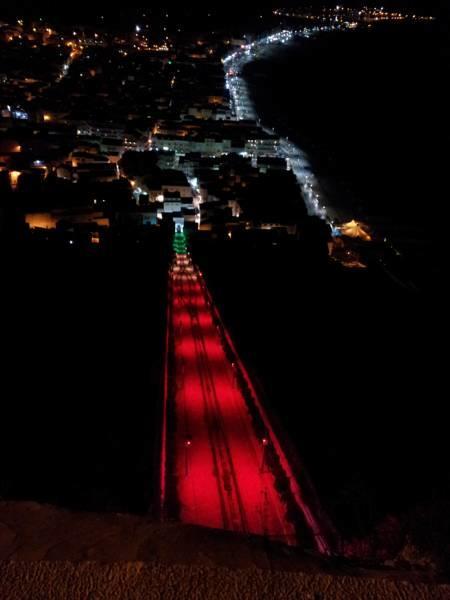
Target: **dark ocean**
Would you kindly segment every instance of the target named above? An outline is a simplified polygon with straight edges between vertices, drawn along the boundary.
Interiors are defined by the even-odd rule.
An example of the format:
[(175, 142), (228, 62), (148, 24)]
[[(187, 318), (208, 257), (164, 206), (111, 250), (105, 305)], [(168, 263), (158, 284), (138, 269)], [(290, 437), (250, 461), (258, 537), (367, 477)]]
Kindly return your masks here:
[(449, 94), (450, 38), (445, 23), (436, 21), (426, 24), (377, 26), (370, 29), (327, 34), (279, 47), (248, 66), (245, 72), (257, 110), (264, 123), (275, 127), (308, 152), (326, 193), (327, 201), (344, 219), (355, 217), (367, 222), (379, 234), (390, 238), (396, 246), (416, 263), (418, 269), (439, 275), (443, 268), (444, 242), (446, 235), (447, 182), (448, 148), (450, 139)]

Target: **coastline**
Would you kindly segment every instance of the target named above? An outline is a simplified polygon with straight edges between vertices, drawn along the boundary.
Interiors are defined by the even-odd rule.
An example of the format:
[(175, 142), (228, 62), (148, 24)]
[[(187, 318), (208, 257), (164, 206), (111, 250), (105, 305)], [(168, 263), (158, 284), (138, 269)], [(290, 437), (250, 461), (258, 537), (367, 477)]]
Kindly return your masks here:
[(237, 51), (226, 56), (223, 60), (225, 74), (226, 88), (230, 91), (232, 112), (236, 120), (256, 120), (266, 133), (279, 135), (280, 148), (279, 155), (287, 160), (289, 167), (295, 175), (302, 192), (308, 214), (326, 220), (334, 228), (334, 222), (337, 217), (337, 212), (328, 202), (318, 178), (313, 171), (311, 163), (307, 153), (287, 137), (280, 136), (274, 128), (263, 125), (252, 101), (249, 86), (243, 74), (244, 68), (258, 58), (265, 56), (277, 46), (286, 44), (300, 38), (309, 38), (327, 32), (343, 30), (348, 28), (341, 26), (318, 26), (316, 27), (308, 27), (298, 30), (287, 30), (261, 37), (253, 43), (243, 46)]
[[(348, 35), (332, 34), (305, 41), (300, 40), (278, 49), (249, 65), (243, 72), (252, 98), (263, 121), (276, 128), (280, 135), (288, 135), (304, 151), (320, 184), (326, 206), (332, 208), (337, 216), (368, 223), (379, 241), (387, 237), (405, 256), (425, 252), (434, 261), (439, 254), (439, 240), (442, 236), (431, 223), (433, 212), (440, 210), (445, 192), (445, 161), (438, 142), (448, 136), (449, 123), (445, 107), (448, 96), (439, 75), (442, 69), (439, 58), (448, 53), (448, 44), (438, 22), (427, 24), (383, 24), (370, 30), (360, 28)], [(438, 248), (431, 256), (426, 246)], [(291, 88), (294, 81), (299, 83), (296, 89)]]

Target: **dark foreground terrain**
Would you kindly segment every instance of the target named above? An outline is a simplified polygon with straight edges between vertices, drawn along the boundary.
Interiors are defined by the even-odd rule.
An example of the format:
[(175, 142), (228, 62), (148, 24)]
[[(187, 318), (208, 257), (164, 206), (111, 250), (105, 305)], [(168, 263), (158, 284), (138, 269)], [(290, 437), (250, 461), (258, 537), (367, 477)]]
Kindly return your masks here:
[(365, 597), (375, 597), (379, 600), (398, 600), (408, 598), (423, 600), (443, 600), (448, 597), (449, 589), (445, 584), (432, 583), (418, 572), (407, 572), (387, 568), (375, 569), (359, 564), (340, 564), (335, 561), (306, 555), (295, 549), (268, 544), (259, 538), (249, 540), (238, 535), (176, 524), (157, 524), (147, 519), (128, 516), (69, 513), (33, 504), (0, 503), (0, 584), (0, 594), (9, 600), (28, 598), (65, 599), (107, 598), (111, 600), (131, 597), (137, 600), (150, 598), (229, 599), (325, 598), (329, 600), (359, 600)]
[(158, 475), (157, 455), (159, 428), (161, 357), (164, 330), (165, 244), (158, 235), (150, 235), (138, 243), (116, 242), (106, 249), (95, 251), (76, 246), (52, 248), (47, 244), (36, 244), (5, 254), (2, 282), (3, 343), (2, 372), (2, 430), (0, 438), (0, 496), (4, 498), (29, 499), (84, 509), (143, 512), (151, 509)]

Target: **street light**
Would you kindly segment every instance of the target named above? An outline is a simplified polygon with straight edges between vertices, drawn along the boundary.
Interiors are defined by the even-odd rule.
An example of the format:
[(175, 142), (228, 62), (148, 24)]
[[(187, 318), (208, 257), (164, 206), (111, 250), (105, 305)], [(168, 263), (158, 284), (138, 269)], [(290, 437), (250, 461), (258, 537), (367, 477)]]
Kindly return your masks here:
[(261, 441), (263, 448), (263, 453), (261, 469), (261, 473), (265, 473), (267, 469), (266, 470), (267, 464), (267, 450), (270, 444), (270, 440), (266, 437), (263, 437)]
[(188, 434), (185, 439), (184, 445), (185, 447), (185, 476), (188, 477), (189, 473), (189, 451), (192, 446), (192, 437)]

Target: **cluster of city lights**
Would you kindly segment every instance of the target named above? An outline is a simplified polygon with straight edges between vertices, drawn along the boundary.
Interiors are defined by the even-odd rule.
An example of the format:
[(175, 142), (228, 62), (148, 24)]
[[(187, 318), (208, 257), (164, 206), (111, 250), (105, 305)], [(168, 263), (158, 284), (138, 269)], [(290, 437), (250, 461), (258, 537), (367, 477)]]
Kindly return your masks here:
[(333, 8), (311, 9), (308, 10), (304, 8), (294, 10), (290, 9), (277, 9), (272, 12), (275, 16), (295, 18), (316, 21), (327, 21), (332, 20), (336, 22), (342, 22), (351, 20), (357, 23), (370, 23), (380, 21), (430, 21), (435, 20), (433, 16), (420, 15), (412, 13), (403, 13), (396, 11), (388, 11), (383, 6), (375, 8), (365, 7), (359, 9), (348, 7), (341, 5), (337, 5)]

